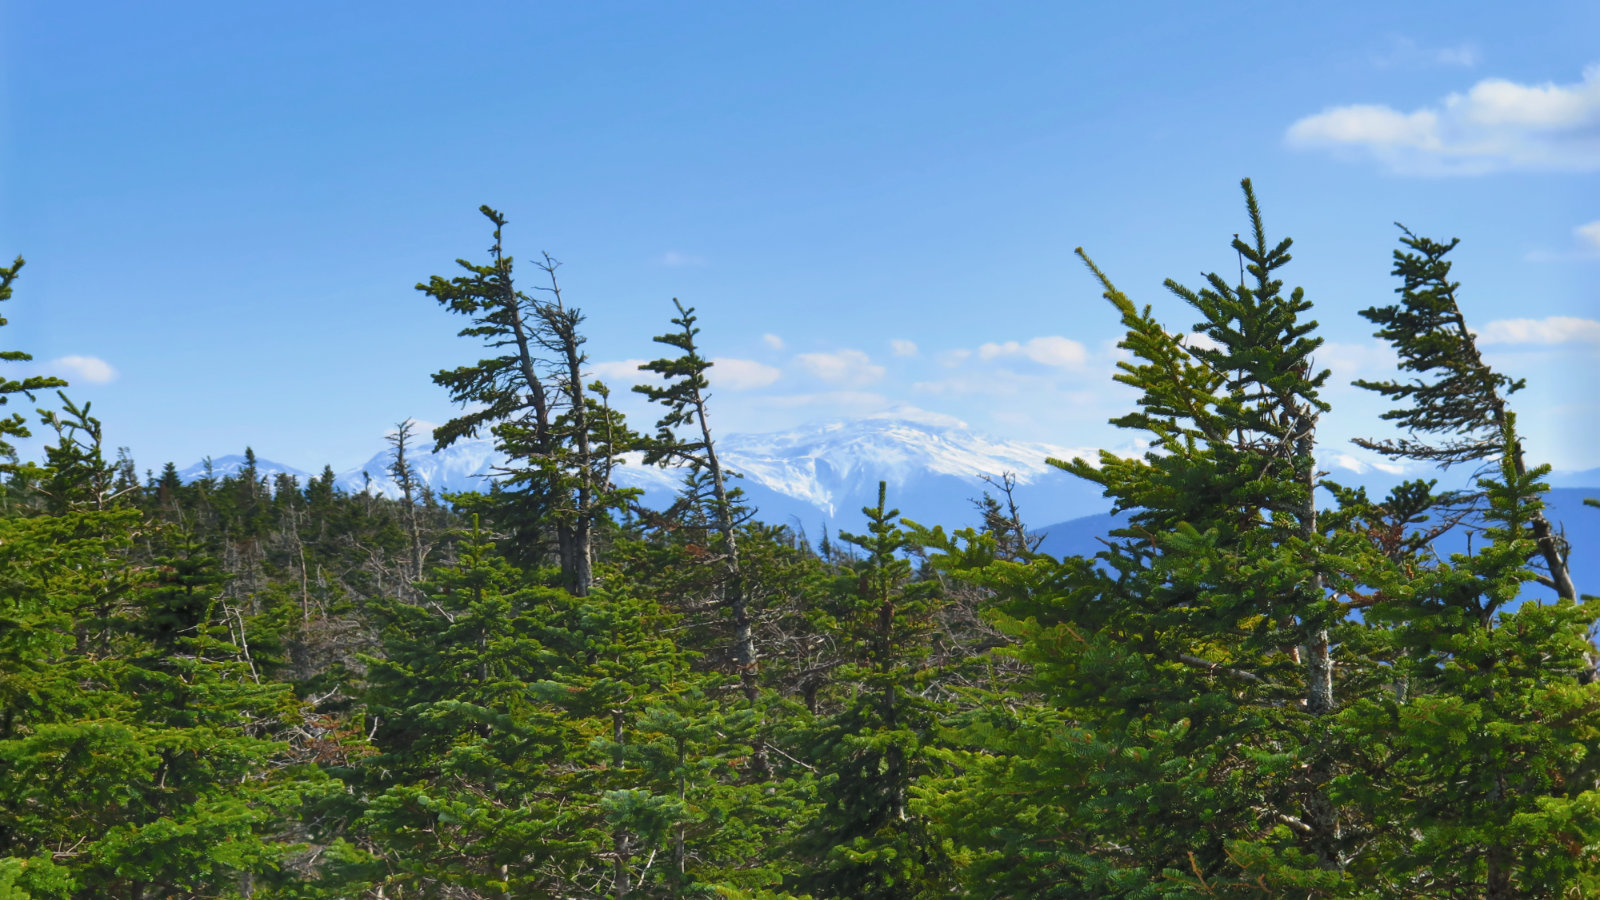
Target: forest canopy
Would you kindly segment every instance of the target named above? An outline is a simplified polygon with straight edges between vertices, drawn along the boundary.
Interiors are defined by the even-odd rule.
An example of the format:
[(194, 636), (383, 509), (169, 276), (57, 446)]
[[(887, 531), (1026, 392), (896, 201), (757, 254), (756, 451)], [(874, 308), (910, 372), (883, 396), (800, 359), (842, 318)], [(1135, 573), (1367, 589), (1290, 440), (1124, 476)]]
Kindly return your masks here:
[[(1090, 557), (1041, 554), (1022, 486), (998, 479), (963, 529), (902, 520), (884, 484), (861, 511), (857, 529), (814, 541), (750, 508), (718, 452), (715, 410), (695, 309), (674, 300), (637, 387), (660, 411), (655, 423), (625, 422), (588, 363), (582, 311), (565, 296), (548, 255), (527, 282), (502, 243), (507, 217), (485, 206), (493, 249), (417, 286), (455, 318), (479, 362), (431, 374), (463, 412), (433, 432), (437, 446), (488, 436), (508, 461), (484, 492), (437, 496), (415, 476), (415, 428), (403, 421), (390, 441), (398, 498), (259, 472), (252, 452), (239, 473), (184, 481), (173, 464), (142, 474), (63, 379), (30, 374), (25, 350), (0, 357), (0, 651), (0, 900), (544, 898), (1558, 898), (1600, 895), (1600, 697), (1594, 640), (1600, 605), (1573, 581), (1574, 548), (1544, 505), (1549, 467), (1528, 458), (1515, 413), (1520, 382), (1486, 364), (1450, 273), (1455, 244), (1402, 231), (1392, 260), (1398, 299), (1361, 312), (1397, 354), (1399, 372), (1357, 384), (1383, 398), (1403, 436), (1362, 442), (1385, 457), (1471, 470), (1465, 491), (1413, 479), (1377, 497), (1318, 469), (1318, 424), (1330, 408), (1313, 292), (1286, 286), (1292, 241), (1270, 235), (1250, 181), (1243, 182), (1246, 225), (1198, 286), (1168, 280), (1169, 306), (1139, 305), (1083, 249), (1078, 252), (1124, 330), (1117, 376), (1137, 401), (1113, 421), (1148, 450), (1051, 462), (1097, 487), (1126, 518)], [(675, 468), (683, 487), (670, 507), (649, 509), (612, 477), (629, 456)], [(0, 302), (18, 288), (22, 259), (0, 270)], [(15, 444), (39, 431), (43, 458), (22, 460)]]

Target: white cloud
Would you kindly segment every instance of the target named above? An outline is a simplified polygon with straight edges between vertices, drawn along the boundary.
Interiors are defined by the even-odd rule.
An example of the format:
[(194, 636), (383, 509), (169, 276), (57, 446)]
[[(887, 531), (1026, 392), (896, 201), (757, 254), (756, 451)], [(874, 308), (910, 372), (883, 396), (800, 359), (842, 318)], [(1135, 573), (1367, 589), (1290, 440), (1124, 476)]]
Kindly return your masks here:
[(847, 349), (834, 352), (801, 354), (795, 357), (803, 368), (819, 379), (832, 384), (855, 386), (869, 384), (882, 378), (886, 372), (885, 367), (873, 363), (868, 355), (858, 350)]
[(1473, 44), (1464, 42), (1453, 46), (1437, 47), (1422, 46), (1413, 39), (1401, 36), (1391, 36), (1384, 51), (1373, 55), (1372, 62), (1380, 68), (1397, 66), (1426, 65), (1472, 67), (1480, 61), (1480, 53)]
[(1107, 396), (1107, 391), (1099, 385), (1087, 390), (1062, 384), (1052, 373), (1022, 373), (1001, 366), (953, 373), (942, 379), (914, 382), (910, 388), (918, 394), (955, 398), (968, 397), (1051, 397), (1051, 404), (1096, 405)]
[(1524, 259), (1529, 262), (1542, 263), (1589, 260), (1600, 258), (1600, 220), (1573, 227), (1573, 233), (1577, 249), (1554, 251), (1544, 249), (1535, 249), (1525, 254)]
[(972, 355), (972, 351), (962, 348), (958, 348), (940, 353), (938, 357), (940, 364), (948, 368), (958, 367), (967, 359)]
[(1026, 342), (1008, 341), (1001, 343), (984, 343), (977, 351), (980, 359), (989, 360), (1002, 357), (1021, 356), (1043, 365), (1058, 367), (1081, 367), (1087, 359), (1087, 353), (1082, 343), (1058, 336), (1044, 336), (1030, 339)]
[(590, 374), (603, 380), (633, 383), (638, 383), (657, 378), (654, 373), (645, 373), (638, 369), (648, 361), (641, 359), (625, 359), (627, 360), (598, 362), (590, 365)]
[(1479, 332), (1479, 342), (1486, 345), (1497, 344), (1558, 344), (1576, 342), (1600, 344), (1600, 321), (1566, 316), (1554, 316), (1543, 319), (1512, 319), (1491, 321)]
[(762, 336), (763, 342), (772, 349), (777, 350), (781, 350), (785, 348), (785, 343), (781, 337), (771, 333), (767, 333)]
[(904, 339), (890, 339), (890, 345), (894, 356), (911, 357), (918, 355), (918, 347), (916, 343), (912, 341)]
[(108, 363), (96, 357), (77, 355), (71, 355), (51, 360), (47, 365), (47, 369), (51, 371), (65, 370), (67, 380), (76, 380), (96, 384), (110, 383), (116, 379), (119, 373)]
[(823, 406), (831, 412), (838, 411), (861, 413), (880, 410), (890, 405), (888, 398), (884, 395), (872, 392), (842, 390), (816, 393), (786, 395), (767, 398), (763, 398), (763, 402), (780, 408), (793, 408), (813, 406)]
[(1330, 385), (1342, 385), (1359, 378), (1376, 380), (1394, 377), (1398, 366), (1398, 358), (1390, 344), (1379, 339), (1360, 343), (1327, 342), (1318, 348), (1312, 361), (1316, 370), (1326, 369), (1331, 370)]
[(719, 357), (712, 360), (713, 365), (706, 375), (714, 386), (736, 391), (764, 387), (776, 382), (782, 373), (780, 369), (754, 361), (732, 358)]
[(1405, 475), (1411, 467), (1377, 458), (1363, 459), (1349, 453), (1341, 453), (1333, 457), (1332, 464), (1338, 467), (1356, 474), (1365, 474), (1374, 470), (1381, 471), (1391, 475)]
[(1587, 249), (1600, 252), (1600, 220), (1575, 227), (1574, 232), (1579, 242)]
[(657, 258), (660, 263), (669, 267), (685, 267), (702, 266), (706, 262), (704, 258), (675, 251), (667, 251)]
[(1546, 83), (1525, 85), (1498, 78), (1481, 80), (1463, 93), (1452, 93), (1435, 106), (1406, 113), (1385, 105), (1361, 104), (1330, 108), (1297, 121), (1290, 126), (1285, 137), (1290, 146), (1330, 150), (1373, 158), (1390, 170), (1402, 174), (1435, 175), (1475, 175), (1501, 171), (1600, 171), (1600, 66), (1586, 67), (1581, 81), (1569, 84)]

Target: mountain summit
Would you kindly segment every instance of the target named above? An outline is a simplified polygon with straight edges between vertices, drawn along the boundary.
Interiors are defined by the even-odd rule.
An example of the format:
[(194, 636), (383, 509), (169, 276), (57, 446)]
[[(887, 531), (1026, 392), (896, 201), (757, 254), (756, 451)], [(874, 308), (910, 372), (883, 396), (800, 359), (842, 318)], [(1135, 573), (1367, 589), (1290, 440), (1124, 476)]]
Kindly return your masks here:
[[(809, 528), (860, 529), (858, 509), (875, 501), (877, 482), (888, 482), (890, 503), (907, 517), (928, 524), (960, 525), (976, 521), (971, 501), (992, 489), (982, 479), (1014, 474), (1024, 517), (1040, 522), (1104, 511), (1107, 507), (1095, 488), (1046, 464), (1046, 458), (1095, 457), (1097, 449), (1003, 440), (979, 433), (958, 419), (910, 407), (856, 419), (823, 420), (778, 433), (719, 435), (717, 447), (726, 465), (744, 477), (735, 481), (764, 522)], [(463, 440), (435, 454), (431, 441), (418, 441), (406, 454), (419, 480), (436, 493), (486, 489), (496, 467), (505, 461), (488, 439)], [(682, 471), (643, 466), (636, 455), (613, 473), (619, 485), (643, 489), (647, 505), (664, 505), (678, 492)], [(336, 484), (344, 490), (398, 496), (400, 490), (388, 470), (393, 455), (386, 447), (361, 465), (338, 474)], [(215, 475), (235, 474), (238, 466), (231, 456), (214, 460)], [(307, 478), (299, 469), (261, 460), (257, 467)], [(186, 481), (203, 475), (202, 465), (182, 470)]]

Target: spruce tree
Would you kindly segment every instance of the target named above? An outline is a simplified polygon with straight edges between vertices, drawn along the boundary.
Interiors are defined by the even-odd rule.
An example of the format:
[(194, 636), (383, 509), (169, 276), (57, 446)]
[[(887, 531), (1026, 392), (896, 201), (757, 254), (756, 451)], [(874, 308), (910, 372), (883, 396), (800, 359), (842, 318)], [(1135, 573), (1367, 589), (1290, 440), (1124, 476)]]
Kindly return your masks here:
[[(1408, 381), (1357, 380), (1356, 385), (1376, 392), (1399, 405), (1382, 415), (1408, 433), (1400, 439), (1356, 440), (1357, 444), (1388, 456), (1449, 466), (1462, 463), (1488, 464), (1492, 470), (1500, 459), (1508, 460), (1520, 477), (1529, 471), (1520, 436), (1508, 426), (1508, 398), (1526, 385), (1493, 370), (1483, 360), (1458, 302), (1459, 283), (1450, 281), (1451, 262), (1445, 258), (1459, 243), (1459, 238), (1445, 243), (1418, 236), (1401, 226), (1403, 249), (1395, 250), (1393, 273), (1401, 279), (1401, 303), (1363, 310), (1361, 315), (1381, 327), (1375, 335), (1391, 343), (1399, 357), (1401, 370), (1416, 374)], [(1567, 558), (1569, 549), (1540, 510), (1534, 510), (1530, 521), (1545, 570), (1535, 578), (1566, 600), (1578, 599)]]
[[(707, 413), (709, 385), (706, 375), (713, 363), (699, 354), (695, 312), (673, 299), (678, 316), (670, 320), (677, 329), (654, 338), (655, 342), (679, 349), (677, 357), (661, 358), (640, 366), (642, 371), (652, 372), (667, 380), (666, 386), (640, 385), (633, 389), (667, 408), (657, 425), (657, 435), (646, 447), (645, 464), (674, 464), (686, 466), (685, 493), (680, 502), (691, 519), (700, 513), (712, 523), (711, 557), (723, 571), (719, 583), (722, 604), (732, 625), (732, 662), (747, 701), (754, 705), (759, 698), (758, 657), (745, 574), (740, 562), (738, 538), (740, 489), (728, 485), (734, 474), (724, 468), (718, 456)], [(765, 744), (758, 742), (752, 763), (757, 774), (764, 776), (770, 768)], [(684, 428), (693, 430), (688, 437), (678, 434)]]
[[(264, 683), (249, 665), (218, 611), (216, 561), (187, 553), (124, 497), (108, 496), (99, 486), (115, 481), (99, 447), (100, 427), (87, 410), (70, 404), (43, 466), (29, 467), (51, 494), (49, 507), (0, 519), (0, 717), (0, 884), (38, 900), (145, 900), (157, 896), (243, 897), (282, 866), (297, 849), (283, 834), (303, 798), (320, 793), (324, 782), (299, 762), (287, 739), (302, 713), (286, 686)], [(136, 546), (149, 541), (157, 550), (150, 565), (139, 565)]]
[(1243, 183), (1251, 235), (1231, 244), (1249, 272), (1238, 284), (1213, 273), (1197, 291), (1168, 280), (1167, 287), (1201, 315), (1192, 329), (1209, 340), (1188, 341), (1136, 306), (1089, 262), (1127, 330), (1116, 380), (1139, 391), (1138, 408), (1112, 422), (1137, 432), (1151, 447), (1141, 458), (1102, 453), (1096, 465), (1080, 459), (1055, 464), (1100, 486), (1129, 521), (1094, 559), (996, 561), (993, 538), (948, 555), (940, 564), (975, 577), (996, 592), (997, 623), (1021, 643), (1015, 652), (1034, 669), (1028, 688), (1047, 704), (1042, 710), (991, 708), (970, 716), (969, 799), (931, 792), (928, 801), (971, 844), (971, 874), (995, 879), (1005, 896), (1055, 897), (1320, 896), (1339, 889), (1354, 851), (1334, 788), (1340, 769), (1339, 688), (1364, 670), (1358, 659), (1334, 664), (1348, 620), (1338, 597), (1358, 580), (1362, 557), (1324, 532), (1315, 503), (1315, 435), (1327, 373), (1313, 368), (1319, 340), (1302, 290), (1285, 291), (1277, 273), (1290, 261), (1290, 241), (1269, 242), (1249, 180)]
[[(1388, 456), (1446, 465), (1477, 464), (1477, 507), (1452, 511), (1425, 490), (1414, 490), (1407, 505), (1391, 500), (1374, 511), (1398, 513), (1407, 542), (1391, 553), (1388, 577), (1375, 577), (1365, 615), (1375, 625), (1394, 680), (1393, 690), (1375, 693), (1348, 713), (1354, 730), (1375, 738), (1385, 750), (1350, 776), (1345, 788), (1375, 820), (1368, 882), (1397, 897), (1563, 897), (1591, 893), (1600, 885), (1600, 862), (1591, 849), (1600, 835), (1600, 761), (1590, 748), (1600, 745), (1600, 686), (1594, 683), (1592, 633), (1600, 613), (1594, 598), (1577, 599), (1568, 564), (1569, 548), (1543, 514), (1546, 466), (1528, 464), (1507, 398), (1524, 386), (1484, 364), (1457, 299), (1460, 285), (1449, 280), (1448, 254), (1459, 242), (1438, 242), (1404, 230), (1393, 271), (1401, 280), (1401, 303), (1362, 311), (1395, 348), (1410, 381), (1358, 381), (1398, 404), (1384, 416), (1407, 431), (1401, 439), (1357, 441)], [(1466, 551), (1440, 561), (1427, 542), (1452, 526), (1474, 531)], [(1554, 604), (1523, 602), (1524, 585), (1534, 580), (1555, 592)], [(1418, 536), (1414, 525), (1431, 513), (1443, 522)]]
[(950, 863), (924, 818), (911, 809), (911, 787), (934, 766), (929, 747), (941, 706), (929, 696), (938, 692), (928, 646), (938, 602), (935, 582), (916, 581), (908, 558), (908, 533), (897, 524), (899, 512), (886, 506), (886, 485), (880, 482), (876, 505), (862, 509), (868, 524), (866, 535), (841, 533), (841, 540), (862, 550), (862, 558), (838, 577), (832, 597), (817, 611), (819, 631), (842, 648), (843, 663), (832, 673), (837, 685), (813, 727), (806, 756), (817, 766), (820, 807), (794, 847), (807, 869), (797, 880), (800, 889), (819, 897), (859, 900), (907, 900), (948, 894)]
[(494, 226), (490, 263), (457, 262), (465, 273), (449, 279), (437, 275), (416, 288), (471, 322), (459, 335), (479, 339), (494, 355), (475, 364), (437, 372), (432, 380), (449, 391), (452, 401), (473, 408), (434, 430), (436, 451), (487, 429), (511, 462), (491, 494), (496, 520), (515, 533), (520, 556), (536, 563), (545, 553), (545, 535), (554, 531), (557, 558), (566, 587), (576, 596), (585, 596), (593, 582), (595, 528), (631, 494), (617, 489), (606, 477), (617, 455), (630, 447), (585, 380), (581, 311), (565, 304), (555, 273), (559, 264), (547, 255), (539, 267), (550, 279), (538, 297), (521, 291), (513, 280), (513, 259), (501, 248), (505, 217), (485, 205), (481, 210)]

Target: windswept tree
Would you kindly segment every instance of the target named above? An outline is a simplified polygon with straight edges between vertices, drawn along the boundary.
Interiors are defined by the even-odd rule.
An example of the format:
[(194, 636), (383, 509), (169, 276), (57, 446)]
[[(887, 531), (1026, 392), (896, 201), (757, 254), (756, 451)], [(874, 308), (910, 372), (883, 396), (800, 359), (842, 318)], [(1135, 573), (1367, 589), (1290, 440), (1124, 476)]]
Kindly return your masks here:
[(655, 360), (641, 366), (641, 370), (655, 373), (668, 382), (664, 386), (640, 385), (633, 389), (667, 408), (657, 425), (657, 434), (645, 451), (645, 463), (687, 466), (689, 472), (683, 504), (706, 515), (716, 540), (712, 554), (722, 567), (721, 594), (733, 627), (733, 662), (748, 701), (757, 699), (757, 650), (753, 636), (751, 611), (738, 549), (738, 489), (728, 487), (732, 473), (725, 469), (718, 457), (707, 414), (709, 384), (706, 375), (713, 363), (699, 354), (695, 312), (673, 299), (678, 315), (670, 321), (677, 329), (654, 338), (655, 342), (679, 349), (679, 355)]
[[(1435, 241), (1404, 230), (1395, 258), (1401, 303), (1362, 311), (1394, 347), (1409, 381), (1359, 381), (1398, 404), (1384, 416), (1408, 431), (1405, 438), (1357, 442), (1384, 455), (1442, 465), (1475, 464), (1478, 507), (1466, 521), (1478, 538), (1444, 560), (1424, 544), (1400, 545), (1385, 576), (1371, 578), (1372, 596), (1364, 616), (1375, 625), (1374, 647), (1386, 658), (1394, 689), (1374, 693), (1347, 711), (1350, 727), (1384, 749), (1346, 779), (1345, 789), (1371, 817), (1371, 850), (1362, 881), (1394, 897), (1487, 898), (1586, 896), (1600, 888), (1600, 857), (1594, 850), (1600, 831), (1600, 761), (1592, 751), (1600, 740), (1600, 685), (1595, 684), (1592, 636), (1600, 606), (1593, 598), (1578, 599), (1568, 564), (1569, 549), (1543, 514), (1546, 466), (1528, 464), (1507, 398), (1524, 384), (1496, 372), (1483, 362), (1459, 304), (1446, 255), (1459, 243)], [(1434, 535), (1463, 518), (1422, 485), (1407, 497), (1365, 506), (1410, 526), (1408, 534)], [(1530, 580), (1556, 591), (1555, 603), (1521, 602)], [(1416, 526), (1430, 513), (1445, 522), (1423, 531)]]
[[(432, 379), (469, 410), (434, 430), (436, 450), (487, 430), (510, 460), (495, 490), (495, 524), (512, 532), (521, 558), (533, 562), (545, 557), (548, 532), (554, 531), (555, 554), (566, 588), (576, 596), (587, 595), (593, 582), (594, 526), (627, 497), (606, 478), (615, 455), (627, 449), (584, 380), (582, 313), (564, 302), (556, 272), (559, 264), (546, 254), (539, 266), (550, 282), (530, 295), (514, 283), (512, 257), (503, 252), (502, 231), (507, 219), (486, 205), (480, 210), (495, 226), (488, 264), (457, 260), (464, 273), (453, 278), (435, 276), (417, 288), (471, 323), (459, 335), (479, 339), (494, 355), (475, 364), (437, 372)], [(611, 440), (598, 440), (594, 431), (597, 417), (610, 427)]]
[[(1401, 225), (1403, 248), (1395, 251), (1393, 273), (1402, 280), (1400, 303), (1365, 309), (1360, 314), (1381, 328), (1375, 335), (1391, 343), (1399, 357), (1401, 371), (1415, 374), (1408, 380), (1357, 380), (1356, 385), (1376, 392), (1397, 405), (1382, 416), (1408, 433), (1402, 438), (1378, 440), (1358, 439), (1355, 443), (1392, 458), (1415, 460), (1447, 467), (1463, 463), (1484, 465), (1493, 472), (1504, 458), (1519, 478), (1528, 474), (1521, 438), (1512, 425), (1507, 399), (1526, 383), (1494, 371), (1483, 360), (1456, 296), (1460, 283), (1450, 281), (1451, 262), (1444, 257), (1460, 243), (1458, 238), (1446, 243), (1415, 235)], [(1539, 509), (1530, 511), (1530, 524), (1544, 568), (1535, 578), (1563, 599), (1578, 599), (1568, 560), (1569, 548)]]

